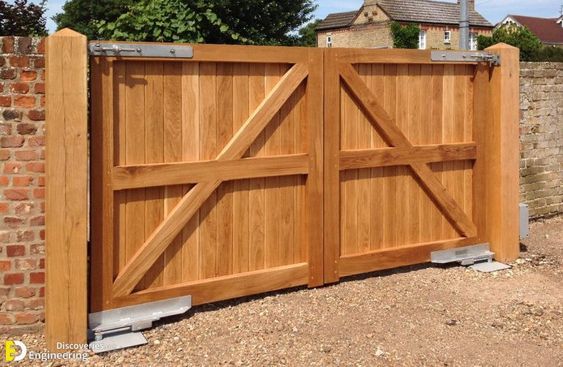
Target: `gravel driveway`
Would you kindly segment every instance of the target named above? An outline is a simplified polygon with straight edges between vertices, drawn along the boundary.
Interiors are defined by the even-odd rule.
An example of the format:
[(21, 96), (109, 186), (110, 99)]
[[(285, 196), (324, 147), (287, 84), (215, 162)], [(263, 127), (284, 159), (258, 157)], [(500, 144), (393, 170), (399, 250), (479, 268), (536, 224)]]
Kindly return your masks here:
[[(104, 366), (117, 365), (156, 366), (374, 366), (380, 365), (403, 366), (563, 366), (563, 217), (533, 224), (530, 238), (524, 241), (522, 258), (515, 263), (512, 270), (485, 275), (462, 267), (441, 267), (421, 266), (355, 277), (336, 285), (312, 290), (300, 289), (199, 307), (183, 317), (170, 320), (145, 333), (150, 345), (88, 358), (87, 365)], [(33, 351), (43, 349), (44, 341), (41, 335), (27, 335), (22, 338)]]

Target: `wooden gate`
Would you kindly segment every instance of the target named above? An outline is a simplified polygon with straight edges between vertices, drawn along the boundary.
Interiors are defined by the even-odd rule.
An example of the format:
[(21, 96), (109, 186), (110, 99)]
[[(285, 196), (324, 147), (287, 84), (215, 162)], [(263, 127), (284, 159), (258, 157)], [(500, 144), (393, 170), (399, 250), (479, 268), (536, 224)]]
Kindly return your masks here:
[(92, 113), (92, 221), (91, 309), (95, 311), (188, 294), (192, 295), (194, 305), (300, 285), (317, 286), (323, 284), (322, 255), (322, 67), (322, 54), (307, 49), (242, 47), (194, 45), (194, 58), (189, 60), (100, 57), (91, 57)]
[[(190, 294), (194, 305), (303, 285), (313, 287), (338, 281), (340, 277), (430, 261), (431, 251), (488, 242), (500, 262), (518, 258), (518, 49), (501, 44), (487, 50), (500, 56), (501, 67), (469, 61), (449, 63), (431, 61), (431, 51), (319, 49), (194, 45), (192, 58), (167, 58), (86, 56), (87, 38), (68, 29), (47, 38), (47, 84), (46, 313), (48, 346), (54, 351), (57, 342), (85, 343), (87, 313)], [(90, 176), (87, 172), (87, 60), (90, 66)], [(86, 192), (90, 182), (90, 247), (86, 245), (88, 202)], [(132, 53), (142, 44), (122, 46)], [(90, 286), (85, 287), (88, 265)]]

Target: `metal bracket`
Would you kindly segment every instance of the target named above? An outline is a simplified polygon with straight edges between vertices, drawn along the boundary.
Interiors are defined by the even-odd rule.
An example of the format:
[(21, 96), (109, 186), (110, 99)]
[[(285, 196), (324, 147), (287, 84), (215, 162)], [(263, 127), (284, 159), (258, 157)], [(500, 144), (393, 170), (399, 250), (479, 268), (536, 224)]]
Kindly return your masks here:
[(474, 270), (482, 272), (491, 272), (508, 269), (511, 267), (499, 262), (493, 261), (494, 253), (490, 251), (490, 244), (484, 244), (431, 252), (431, 262), (441, 264), (453, 263), (457, 262), (464, 266), (469, 266)]
[(161, 44), (163, 45), (153, 44), (134, 44), (106, 43), (95, 42), (89, 44), (88, 49), (90, 56), (128, 57), (166, 58), (193, 58), (194, 52), (192, 46)]
[(480, 51), (435, 51), (437, 50), (431, 52), (431, 60), (435, 62), (486, 62), (493, 66), (501, 66), (501, 61), (500, 56), (486, 52)]
[(192, 306), (191, 296), (185, 296), (162, 301), (153, 302), (140, 305), (131, 306), (89, 314), (89, 333), (91, 337), (90, 349), (96, 353), (108, 352), (108, 351), (146, 344), (146, 340), (141, 333), (137, 333), (138, 331), (151, 328), (153, 323), (165, 317), (182, 314), (188, 311)]

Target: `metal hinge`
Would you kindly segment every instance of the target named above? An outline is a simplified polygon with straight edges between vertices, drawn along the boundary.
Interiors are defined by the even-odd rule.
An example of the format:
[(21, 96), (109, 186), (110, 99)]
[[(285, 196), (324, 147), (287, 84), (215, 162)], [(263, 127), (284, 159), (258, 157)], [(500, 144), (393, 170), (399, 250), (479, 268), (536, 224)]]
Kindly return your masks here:
[(435, 62), (453, 62), (451, 63), (460, 62), (486, 62), (494, 66), (500, 66), (501, 62), (500, 56), (486, 52), (480, 51), (431, 51), (431, 60)]
[(160, 45), (156, 44), (130, 44), (93, 42), (89, 44), (88, 49), (90, 56), (97, 56), (122, 57), (136, 57), (159, 58), (193, 58), (194, 54), (193, 48), (192, 46), (164, 44)]
[(191, 296), (185, 296), (167, 300), (126, 307), (89, 314), (89, 327), (90, 349), (96, 353), (100, 353), (146, 344), (147, 342), (140, 330), (151, 328), (153, 323), (165, 317), (182, 314), (189, 310), (192, 304)]

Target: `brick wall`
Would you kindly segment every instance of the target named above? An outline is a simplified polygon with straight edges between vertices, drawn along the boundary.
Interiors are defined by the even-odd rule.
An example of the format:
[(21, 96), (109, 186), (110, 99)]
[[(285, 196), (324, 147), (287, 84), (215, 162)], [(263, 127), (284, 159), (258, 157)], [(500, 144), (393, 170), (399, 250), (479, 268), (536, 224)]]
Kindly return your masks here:
[(563, 212), (563, 67), (563, 63), (521, 63), (521, 162), (521, 200), (529, 205), (531, 218), (551, 216)]
[(0, 219), (0, 333), (10, 330), (11, 333), (26, 332), (40, 328), (44, 317), (44, 181), (44, 95), (45, 91), (44, 76), (44, 46), (40, 39), (5, 37), (0, 37)]

